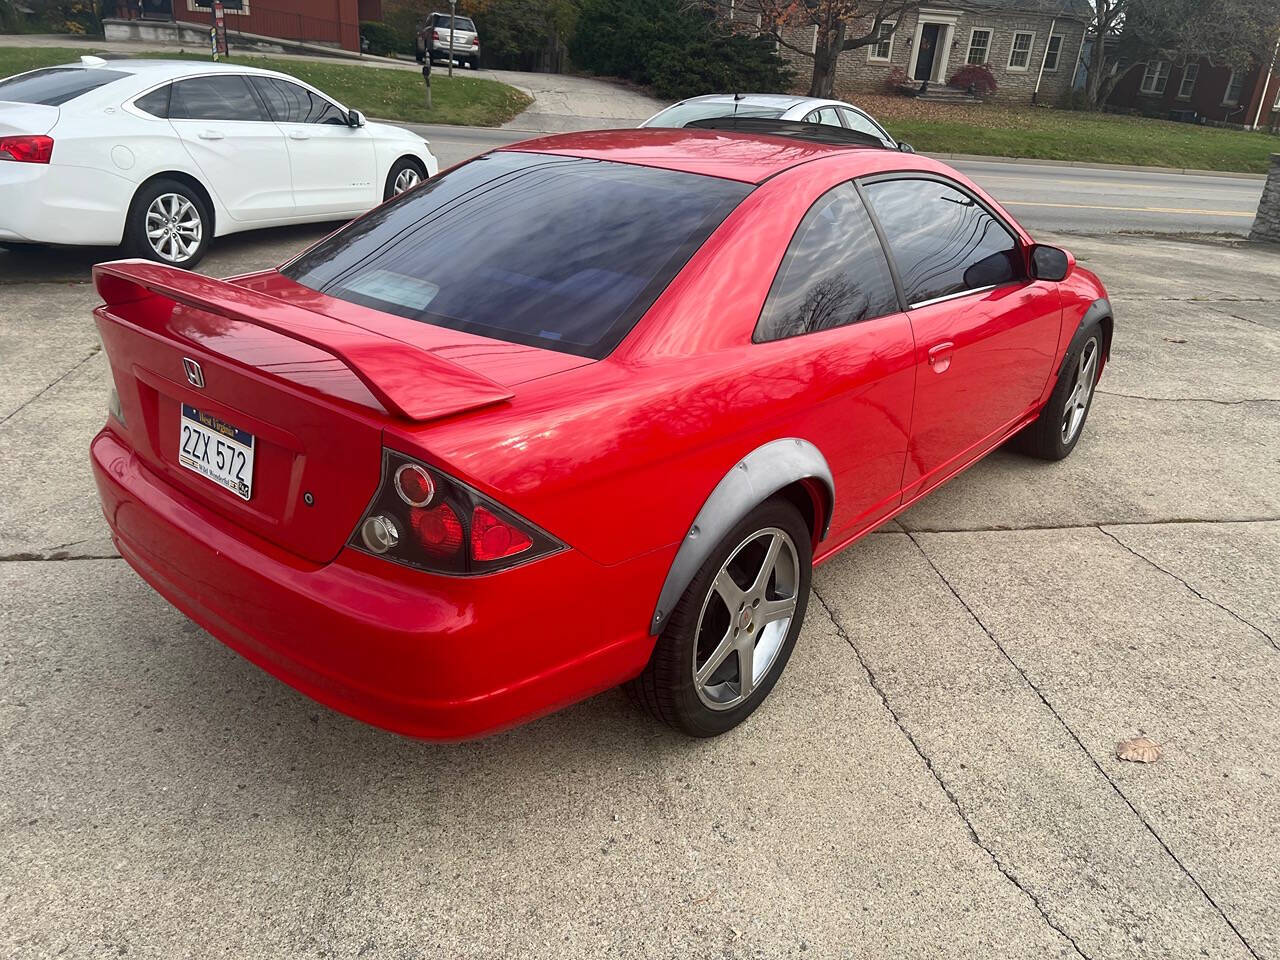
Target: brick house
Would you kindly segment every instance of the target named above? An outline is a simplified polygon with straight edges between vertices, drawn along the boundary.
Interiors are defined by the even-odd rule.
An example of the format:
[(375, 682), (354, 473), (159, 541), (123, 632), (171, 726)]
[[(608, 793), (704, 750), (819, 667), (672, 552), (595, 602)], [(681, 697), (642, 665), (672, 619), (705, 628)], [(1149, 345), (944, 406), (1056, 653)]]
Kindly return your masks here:
[[(283, 40), (327, 45), (355, 52), (360, 50), (359, 24), (361, 9), (360, 0), (222, 0), (227, 30), (231, 34), (241, 33)], [(196, 39), (199, 43), (211, 20), (212, 0), (109, 0), (103, 22), (107, 39), (186, 40)]]
[(1132, 65), (1116, 84), (1107, 101), (1112, 106), (1137, 110), (1146, 115), (1190, 119), (1190, 115), (1216, 123), (1247, 128), (1276, 129), (1280, 124), (1280, 74), (1276, 64), (1257, 64), (1246, 70), (1234, 70), (1226, 66), (1215, 66), (1206, 59), (1192, 62), (1176, 63), (1167, 59)]
[[(881, 91), (894, 67), (903, 70), (911, 82), (942, 86), (966, 63), (989, 65), (998, 87), (992, 99), (1029, 103), (1035, 93), (1040, 102), (1054, 103), (1068, 93), (1092, 13), (1089, 0), (961, 0), (957, 2), (926, 3), (904, 16), (897, 29), (880, 43), (842, 52), (836, 68), (836, 91)], [(793, 46), (814, 48), (818, 29), (811, 26), (786, 28), (783, 35)], [(806, 87), (812, 61), (782, 46), (779, 53), (795, 65), (798, 83)], [(738, 0), (730, 5), (729, 16), (737, 22), (760, 22), (750, 0)], [(870, 29), (871, 17), (850, 25), (848, 36), (860, 36)]]

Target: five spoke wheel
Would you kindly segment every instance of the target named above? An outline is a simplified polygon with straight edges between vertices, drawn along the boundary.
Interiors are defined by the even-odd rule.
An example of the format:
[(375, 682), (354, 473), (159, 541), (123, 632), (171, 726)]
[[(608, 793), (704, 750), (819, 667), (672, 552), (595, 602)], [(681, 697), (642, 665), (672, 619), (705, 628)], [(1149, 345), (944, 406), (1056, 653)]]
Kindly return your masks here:
[(692, 668), (696, 691), (701, 702), (713, 710), (727, 710), (745, 701), (772, 667), (788, 633), (797, 606), (800, 575), (798, 552), (790, 535), (778, 527), (769, 527), (751, 534), (735, 548), (717, 573), (705, 598), (697, 625)]
[(1097, 338), (1089, 338), (1083, 346), (1077, 364), (1073, 386), (1068, 394), (1062, 417), (1062, 440), (1064, 444), (1071, 444), (1083, 424), (1097, 379), (1098, 343)]

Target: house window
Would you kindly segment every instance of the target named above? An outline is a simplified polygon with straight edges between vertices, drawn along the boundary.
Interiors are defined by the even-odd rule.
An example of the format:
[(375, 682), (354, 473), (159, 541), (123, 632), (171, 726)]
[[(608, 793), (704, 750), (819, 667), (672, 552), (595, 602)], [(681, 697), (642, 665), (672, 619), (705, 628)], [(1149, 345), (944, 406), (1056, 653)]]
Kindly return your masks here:
[(1199, 63), (1185, 65), (1183, 72), (1178, 92), (1178, 99), (1189, 99), (1193, 93), (1198, 76)]
[(1140, 89), (1143, 94), (1162, 94), (1165, 90), (1170, 71), (1170, 65), (1169, 61), (1156, 60), (1148, 62), (1142, 80)]
[(1243, 90), (1244, 77), (1240, 73), (1233, 69), (1231, 72), (1227, 88), (1223, 102), (1224, 105), (1234, 105), (1238, 104)]
[(1060, 56), (1063, 38), (1059, 35), (1053, 35), (1049, 38), (1043, 66), (1043, 71), (1049, 73), (1058, 72)]
[(1032, 48), (1034, 40), (1034, 34), (1029, 32), (1016, 32), (1013, 37), (1007, 68), (1011, 71), (1026, 71), (1030, 62)]
[(891, 61), (894, 31), (896, 23), (886, 21), (881, 23), (876, 41), (872, 44), (868, 59), (875, 61)]
[(992, 31), (988, 29), (974, 29), (971, 34), (966, 62), (970, 64), (982, 65), (988, 63), (992, 36)]

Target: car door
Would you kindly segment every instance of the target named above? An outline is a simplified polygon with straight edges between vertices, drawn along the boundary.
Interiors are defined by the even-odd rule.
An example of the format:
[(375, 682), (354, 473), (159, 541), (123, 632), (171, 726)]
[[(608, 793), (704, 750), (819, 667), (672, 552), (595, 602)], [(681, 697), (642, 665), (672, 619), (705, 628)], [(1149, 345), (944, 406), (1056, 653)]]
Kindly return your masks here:
[(899, 504), (915, 377), (914, 345), (909, 320), (901, 310), (888, 261), (854, 184), (845, 181), (822, 195), (811, 207), (796, 230), (774, 280), (752, 337), (761, 352), (761, 375), (802, 385), (802, 395), (792, 399), (783, 435), (809, 439), (819, 447), (833, 471), (836, 492), (830, 542), (838, 543), (891, 512)]
[(332, 214), (336, 216), (351, 216), (367, 210), (382, 200), (382, 184), (378, 183), (375, 145), (366, 128), (350, 126), (345, 111), (326, 98), (299, 84), (279, 78), (259, 76), (251, 79), (286, 139), (293, 186), (294, 205), (299, 215)]
[(178, 80), (173, 84), (169, 107), (169, 121), (209, 187), (233, 220), (258, 223), (291, 218), (295, 212), (289, 158), (283, 134), (267, 115), (242, 74), (221, 74)]
[(896, 143), (882, 127), (863, 112), (849, 107), (838, 107), (837, 111), (847, 128), (877, 138), (888, 147), (896, 150)]
[(1061, 303), (1056, 284), (1030, 280), (1026, 277), (1025, 256), (1016, 233), (971, 193), (951, 181), (916, 174), (867, 179), (862, 187), (884, 233), (900, 279), (916, 344), (916, 396), (905, 484), (908, 498), (936, 484), (984, 453), (1037, 404), (1050, 374), (1061, 322)]

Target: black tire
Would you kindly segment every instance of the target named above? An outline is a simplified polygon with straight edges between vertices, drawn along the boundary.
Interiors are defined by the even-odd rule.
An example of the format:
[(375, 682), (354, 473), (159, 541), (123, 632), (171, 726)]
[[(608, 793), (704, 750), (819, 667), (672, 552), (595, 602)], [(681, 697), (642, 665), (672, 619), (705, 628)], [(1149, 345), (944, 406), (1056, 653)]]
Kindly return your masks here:
[(406, 156), (400, 158), (392, 165), (384, 185), (384, 202), (397, 195), (396, 188), (397, 181), (402, 173), (412, 170), (417, 174), (419, 182), (426, 179), (426, 171), (422, 163), (415, 158)]
[[(1053, 461), (1062, 460), (1071, 453), (1082, 435), (1096, 390), (1104, 344), (1104, 337), (1101, 325), (1095, 322), (1077, 333), (1067, 351), (1055, 388), (1038, 417), (1013, 438), (1010, 445), (1018, 451), (1037, 458)], [(1077, 422), (1068, 430), (1068, 400), (1078, 409), (1081, 396), (1077, 389), (1084, 367), (1089, 367), (1092, 375)]]
[[(207, 251), (213, 233), (214, 225), (212, 214), (200, 193), (181, 181), (164, 178), (159, 178), (145, 185), (135, 195), (127, 217), (124, 235), (124, 247), (130, 254), (169, 265), (190, 269), (199, 263)], [(180, 197), (190, 204), (201, 225), (199, 241), (190, 253), (173, 258), (164, 255), (152, 245), (147, 235), (147, 213), (154, 201), (168, 195)]]
[[(811, 533), (796, 507), (784, 500), (770, 500), (755, 508), (726, 535), (704, 563), (672, 611), (643, 672), (626, 686), (633, 699), (663, 722), (693, 737), (712, 737), (728, 731), (746, 719), (769, 694), (788, 662), (805, 617), (812, 570)], [(729, 558), (742, 558), (743, 570), (729, 569), (741, 589), (741, 573), (751, 578), (751, 551), (758, 551), (762, 560), (772, 531), (786, 533), (793, 548), (794, 582), (784, 586), (780, 571), (787, 566), (780, 548), (778, 573), (767, 584), (775, 594), (793, 594), (796, 601), (780, 645), (747, 697), (733, 704), (733, 671), (741, 672), (736, 650), (729, 651), (719, 668), (708, 676), (708, 684), (725, 671), (725, 706), (709, 707), (694, 676), (697, 662), (709, 663), (711, 648), (740, 634), (733, 629), (750, 603), (750, 591), (735, 618), (720, 623), (726, 612), (733, 616), (712, 585)], [(750, 624), (741, 636), (751, 642), (753, 651), (764, 645), (766, 628)], [(709, 615), (700, 646), (698, 633), (704, 610)]]

